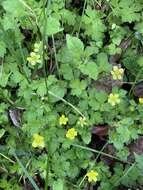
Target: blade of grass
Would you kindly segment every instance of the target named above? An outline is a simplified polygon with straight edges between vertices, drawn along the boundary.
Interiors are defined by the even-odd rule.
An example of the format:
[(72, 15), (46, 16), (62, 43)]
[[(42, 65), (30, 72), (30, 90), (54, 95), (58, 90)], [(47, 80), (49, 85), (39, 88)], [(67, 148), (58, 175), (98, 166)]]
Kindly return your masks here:
[(19, 165), (25, 174), (26, 178), (27, 177), (34, 188), (36, 190), (41, 190), (39, 188), (33, 179), (29, 174), (27, 170), (17, 156), (14, 150), (12, 153), (15, 158), (17, 161)]
[[(46, 36), (47, 20), (49, 13), (49, 7), (51, 3), (51, 0), (45, 0), (43, 5), (43, 9), (42, 9), (44, 17), (43, 20), (43, 31), (42, 35), (43, 47), (43, 53), (42, 57), (43, 61), (44, 68), (43, 66), (44, 73), (45, 83), (47, 94), (48, 94), (47, 76), (47, 70), (46, 68), (47, 64), (46, 66), (45, 55), (45, 46), (47, 47), (48, 38)], [(50, 153), (48, 150), (47, 157), (46, 172), (45, 183), (45, 185), (44, 189), (47, 190), (48, 190), (49, 180), (50, 163)], [(49, 143), (47, 146), (49, 147)]]
[(127, 175), (128, 175), (129, 172), (135, 167), (136, 163), (135, 163), (131, 165), (124, 175), (117, 180), (111, 188), (111, 190), (115, 187), (117, 186), (115, 185), (118, 185), (121, 180)]
[(8, 157), (1, 153), (0, 152), (0, 156), (1, 156), (6, 159), (10, 162), (14, 164), (15, 164), (15, 161), (12, 160)]
[[(27, 169), (31, 162), (31, 158), (27, 163), (25, 167)], [(19, 183), (23, 177), (23, 175), (21, 175), (18, 181)]]

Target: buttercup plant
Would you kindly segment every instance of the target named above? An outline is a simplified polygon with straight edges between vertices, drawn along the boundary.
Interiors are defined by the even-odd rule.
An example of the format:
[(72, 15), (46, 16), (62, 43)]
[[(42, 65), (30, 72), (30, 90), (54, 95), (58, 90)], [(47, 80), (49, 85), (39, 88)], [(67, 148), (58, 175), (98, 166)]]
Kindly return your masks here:
[(76, 132), (75, 128), (72, 128), (68, 130), (66, 134), (66, 137), (70, 139), (71, 140), (73, 140), (77, 135), (77, 130)]
[(119, 94), (111, 93), (110, 95), (109, 93), (108, 100), (108, 104), (109, 102), (112, 106), (116, 106), (115, 105), (120, 103), (121, 100), (120, 99)]
[(34, 134), (33, 137), (33, 141), (32, 145), (34, 148), (39, 147), (44, 148), (45, 144), (44, 141), (44, 137), (38, 134)]
[(96, 182), (97, 180), (97, 176), (99, 175), (96, 171), (92, 170), (90, 171), (85, 175), (88, 177), (88, 181), (91, 182)]
[(34, 52), (38, 53), (39, 52), (42, 45), (42, 43), (41, 42), (37, 43), (37, 41), (34, 45)]
[(142, 148), (143, 130), (143, 92), (142, 88), (143, 70), (143, 57), (142, 53), (143, 47), (143, 2), (139, 0), (75, 0), (53, 0), (0, 0), (0, 7), (0, 129), (0, 189), (5, 190), (31, 190), (73, 190), (94, 189), (98, 190), (143, 189), (142, 173), (143, 169), (143, 152)]
[(143, 98), (141, 96), (139, 99), (139, 103), (142, 104), (143, 104)]
[(86, 118), (84, 117), (79, 117), (78, 125), (80, 125), (82, 127), (86, 126), (87, 124)]
[(41, 63), (41, 59), (40, 55), (34, 52), (31, 52), (29, 57), (27, 57), (27, 61), (33, 66), (34, 66), (38, 63)]
[(67, 118), (63, 113), (59, 119), (59, 124), (62, 125), (67, 125), (68, 120), (68, 116)]
[(121, 80), (123, 77), (124, 70), (123, 69), (118, 67), (119, 66), (113, 66), (113, 70), (111, 72), (112, 76), (114, 80)]

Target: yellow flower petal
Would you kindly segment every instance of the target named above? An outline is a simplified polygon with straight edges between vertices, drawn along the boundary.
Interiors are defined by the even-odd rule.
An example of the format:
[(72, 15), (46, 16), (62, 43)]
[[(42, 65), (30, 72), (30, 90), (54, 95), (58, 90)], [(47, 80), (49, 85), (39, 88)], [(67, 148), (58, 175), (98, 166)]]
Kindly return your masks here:
[(108, 97), (108, 104), (109, 102), (112, 106), (116, 106), (115, 105), (120, 103), (120, 101), (119, 94), (115, 94), (111, 93)]
[(96, 171), (92, 170), (90, 171), (85, 175), (88, 177), (88, 181), (91, 182), (93, 181), (94, 182), (98, 181), (97, 180), (97, 176), (99, 175)]
[(39, 52), (41, 46), (41, 42), (37, 43), (35, 43), (34, 46), (34, 52)]
[(59, 119), (59, 124), (62, 125), (66, 125), (68, 121), (68, 117), (66, 117), (66, 116), (62, 114), (62, 115)]
[(80, 117), (78, 123), (82, 128), (84, 126), (87, 125), (86, 118), (84, 117)]
[(41, 63), (40, 55), (35, 53), (36, 52), (31, 52), (29, 57), (27, 57), (27, 61), (30, 63), (32, 64), (30, 65), (34, 65), (33, 66), (37, 64), (35, 63)]
[(112, 76), (114, 80), (121, 80), (123, 77), (124, 69), (120, 68), (116, 66), (113, 66), (113, 70), (111, 72)]
[(66, 137), (70, 139), (71, 140), (73, 140), (77, 135), (77, 131), (73, 128), (72, 128), (68, 130), (66, 134)]
[(34, 148), (39, 147), (44, 148), (45, 144), (44, 141), (44, 137), (38, 134), (34, 134), (33, 137), (33, 141), (32, 145)]
[(143, 98), (141, 96), (139, 99), (139, 103), (142, 104), (143, 104)]

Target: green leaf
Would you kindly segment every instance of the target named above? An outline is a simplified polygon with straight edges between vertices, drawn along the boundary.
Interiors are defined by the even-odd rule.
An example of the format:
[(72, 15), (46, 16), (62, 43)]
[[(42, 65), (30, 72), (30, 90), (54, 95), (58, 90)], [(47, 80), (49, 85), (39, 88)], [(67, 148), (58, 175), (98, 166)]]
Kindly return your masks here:
[(99, 67), (99, 72), (109, 72), (111, 69), (111, 64), (109, 64), (108, 59), (108, 57), (106, 53), (99, 53), (97, 56), (97, 63)]
[(138, 32), (143, 33), (143, 21), (141, 22), (136, 23), (135, 27), (134, 27)]
[(112, 43), (113, 44), (108, 45), (108, 53), (111, 55), (120, 54), (121, 52), (121, 48), (116, 47), (116, 45)]
[(138, 66), (139, 64), (142, 68), (143, 64), (143, 56), (142, 56), (138, 58), (137, 62)]
[(74, 95), (78, 95), (76, 96), (82, 95), (80, 94), (84, 91), (87, 86), (87, 81), (85, 80), (81, 80), (81, 81), (78, 79), (74, 79), (76, 80), (72, 80), (70, 84), (70, 86), (72, 89), (72, 94)]
[(134, 153), (135, 157), (135, 159), (139, 168), (143, 170), (143, 154), (141, 155), (137, 155), (139, 154)]
[(0, 137), (1, 139), (6, 131), (4, 129), (0, 129)]
[(88, 62), (87, 64), (80, 65), (79, 68), (82, 73), (89, 76), (91, 79), (97, 80), (98, 78), (98, 67), (96, 63), (92, 62)]
[(7, 12), (11, 14), (13, 14), (11, 15), (17, 17), (21, 17), (26, 14), (25, 13), (25, 12), (23, 4), (18, 0), (9, 0), (11, 1), (7, 0), (2, 3), (2, 4), (4, 8), (6, 11)]
[(7, 85), (10, 74), (8, 74), (2, 73), (0, 81), (0, 86), (5, 87)]
[(82, 27), (85, 31), (85, 35), (87, 35), (93, 39), (94, 40), (98, 42), (98, 44), (101, 44), (100, 47), (102, 44), (102, 40), (104, 36), (104, 32), (106, 28), (102, 21), (102, 19), (103, 15), (94, 9), (93, 9), (89, 6), (88, 6), (85, 12), (86, 13), (83, 17), (82, 22)]
[(86, 131), (84, 131), (81, 136), (83, 141), (84, 141), (85, 144), (89, 144), (91, 140), (91, 133)]
[(63, 98), (66, 92), (65, 88), (59, 85), (54, 85), (50, 88), (50, 92), (53, 92), (51, 93), (55, 95), (53, 96), (50, 95), (50, 98), (51, 102), (56, 102), (60, 100), (62, 99), (60, 98)]
[(122, 0), (114, 0), (112, 1), (111, 1), (113, 8), (113, 14), (119, 17), (121, 17), (123, 22), (128, 22), (130, 23), (134, 21), (139, 21), (141, 17), (142, 3), (137, 0), (126, 0), (128, 1)]
[(3, 19), (2, 21), (3, 27), (5, 31), (9, 29), (15, 29), (16, 25), (15, 20), (13, 16), (9, 15), (6, 14)]
[(56, 181), (54, 181), (53, 186), (53, 190), (64, 190), (64, 184), (63, 180), (59, 179)]
[(56, 18), (50, 17), (47, 19), (46, 29), (46, 33), (48, 36), (53, 35), (63, 30), (63, 28), (61, 28), (60, 23)]
[(13, 73), (11, 78), (14, 82), (15, 83), (20, 83), (18, 82), (22, 81), (23, 77), (24, 78), (22, 74), (20, 72), (16, 71), (14, 72)]
[(71, 36), (72, 35), (66, 35), (67, 47), (71, 55), (77, 59), (80, 59), (82, 54), (83, 54), (84, 48), (84, 44), (83, 43), (79, 38)]
[(2, 41), (0, 41), (0, 57), (3, 57), (5, 55), (6, 51), (6, 46), (4, 42)]
[(76, 51), (74, 50), (79, 51), (83, 51), (84, 50), (84, 46), (82, 41), (78, 38), (76, 37), (72, 37), (72, 36), (68, 34), (67, 36), (66, 34), (67, 46), (69, 50), (71, 50)]
[(45, 95), (47, 91), (46, 88), (45, 82), (41, 82), (41, 84), (39, 86), (37, 90), (37, 94), (41, 96), (42, 97)]
[(62, 14), (62, 18), (65, 24), (66, 22), (68, 25), (72, 25), (72, 27), (75, 23), (76, 19), (76, 14), (73, 12), (67, 9), (63, 9)]
[(74, 78), (72, 69), (70, 65), (68, 64), (62, 64), (60, 68), (60, 71), (64, 78), (64, 79), (69, 80), (73, 80)]

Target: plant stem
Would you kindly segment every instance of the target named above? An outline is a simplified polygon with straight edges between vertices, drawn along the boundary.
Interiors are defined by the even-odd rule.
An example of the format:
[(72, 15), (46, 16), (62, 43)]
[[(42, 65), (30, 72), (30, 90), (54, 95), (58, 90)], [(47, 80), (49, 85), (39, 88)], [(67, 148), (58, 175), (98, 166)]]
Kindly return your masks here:
[(119, 158), (115, 156), (113, 156), (109, 154), (103, 152), (90, 148), (79, 145), (75, 144), (72, 144), (72, 146), (82, 149), (96, 153), (100, 153), (100, 154), (105, 156), (119, 161), (122, 162), (129, 164), (133, 164), (127, 161), (122, 160)]
[(15, 161), (12, 160), (8, 157), (1, 153), (0, 152), (0, 156), (1, 156), (6, 159), (13, 164), (15, 164)]
[(50, 159), (48, 153), (47, 155), (47, 159), (46, 172), (45, 185), (44, 190), (48, 190), (48, 184), (49, 178), (50, 164)]
[(52, 39), (53, 47), (54, 52), (55, 62), (57, 69), (58, 76), (60, 77), (59, 72), (59, 68), (57, 58), (56, 48), (55, 43), (54, 35), (52, 35)]
[(82, 20), (83, 14), (84, 16), (85, 9), (87, 2), (87, 0), (84, 0), (84, 3), (82, 12), (82, 16), (81, 16), (78, 30), (77, 37), (78, 37), (80, 32)]
[[(42, 56), (44, 68), (43, 67), (44, 71), (45, 79), (45, 84), (47, 92), (48, 95), (48, 91), (47, 78), (47, 71), (45, 57), (45, 46), (47, 42), (46, 36), (47, 20), (47, 16), (49, 8), (49, 6), (51, 2), (51, 0), (46, 0), (44, 1), (43, 12), (44, 16), (43, 21), (43, 32), (42, 36), (43, 40), (43, 56)], [(44, 190), (48, 190), (49, 180), (50, 163), (50, 153), (48, 149), (47, 157), (47, 161), (46, 172), (45, 185)], [(47, 11), (45, 13), (45, 9), (46, 7)], [(46, 146), (49, 147), (49, 144)]]
[(48, 93), (56, 98), (61, 100), (62, 101), (66, 104), (73, 108), (77, 113), (83, 117), (85, 117), (84, 114), (82, 114), (78, 108), (77, 108), (72, 104), (63, 98), (60, 97), (53, 93), (54, 92), (48, 91)]
[(131, 95), (131, 93), (138, 79), (142, 73), (143, 72), (143, 68), (141, 68), (141, 69), (138, 73), (132, 86), (129, 92), (129, 95)]

